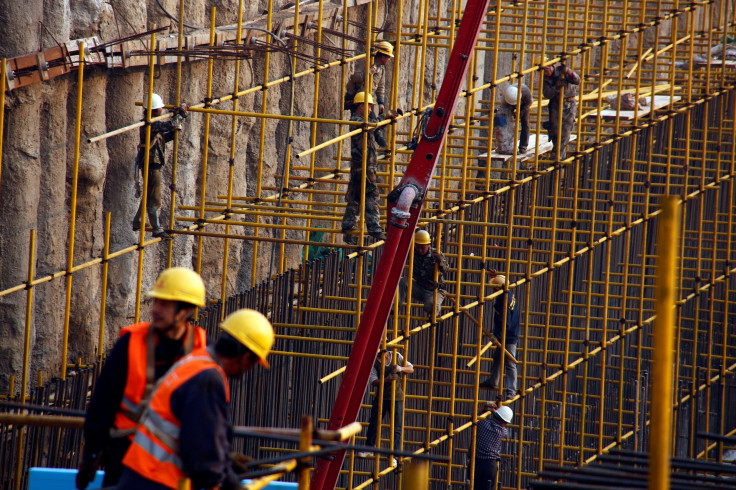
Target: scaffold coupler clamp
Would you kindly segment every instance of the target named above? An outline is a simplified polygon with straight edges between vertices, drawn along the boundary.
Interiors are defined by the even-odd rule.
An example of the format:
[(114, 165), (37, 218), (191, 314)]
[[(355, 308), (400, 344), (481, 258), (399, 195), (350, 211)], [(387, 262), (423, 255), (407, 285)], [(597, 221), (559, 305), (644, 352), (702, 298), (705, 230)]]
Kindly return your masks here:
[(410, 209), (419, 205), (423, 199), (423, 192), (419, 187), (413, 184), (408, 183), (400, 185), (390, 192), (388, 196), (388, 202), (395, 202), (396, 204), (392, 210), (391, 225), (401, 228), (407, 228), (407, 222), (411, 215)]

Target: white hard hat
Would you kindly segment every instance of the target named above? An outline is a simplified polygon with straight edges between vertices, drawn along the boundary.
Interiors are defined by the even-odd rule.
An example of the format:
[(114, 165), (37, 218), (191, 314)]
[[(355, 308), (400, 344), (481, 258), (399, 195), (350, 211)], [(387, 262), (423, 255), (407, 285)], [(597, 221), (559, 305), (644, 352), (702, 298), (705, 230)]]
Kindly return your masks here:
[(511, 408), (507, 406), (502, 406), (495, 411), (493, 414), (506, 423), (510, 423), (513, 417), (513, 412)]
[(504, 275), (498, 274), (491, 278), (490, 285), (493, 287), (497, 289), (502, 289), (506, 281), (506, 279)]
[(519, 92), (518, 88), (514, 85), (509, 85), (505, 90), (503, 95), (506, 103), (516, 106), (518, 100)]
[[(152, 110), (155, 110), (164, 107), (164, 103), (162, 97), (159, 95), (153, 92), (152, 97)], [(147, 97), (144, 101), (144, 108), (147, 108)]]

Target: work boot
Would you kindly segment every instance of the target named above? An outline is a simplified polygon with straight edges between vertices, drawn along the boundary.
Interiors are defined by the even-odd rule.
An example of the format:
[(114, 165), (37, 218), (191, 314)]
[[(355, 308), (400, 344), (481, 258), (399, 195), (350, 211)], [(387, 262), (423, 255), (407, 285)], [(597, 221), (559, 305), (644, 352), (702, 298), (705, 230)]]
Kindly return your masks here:
[(163, 228), (156, 230), (153, 232), (153, 236), (157, 238), (160, 238), (164, 240), (169, 240), (173, 239), (173, 237), (167, 233)]
[(358, 243), (358, 238), (355, 234), (351, 234), (345, 233), (343, 239), (346, 244), (351, 245), (357, 245)]
[(479, 388), (487, 389), (496, 390), (498, 389), (496, 385), (493, 384), (490, 378), (489, 378), (479, 384)]
[(370, 236), (377, 240), (386, 240), (386, 233), (381, 229), (376, 229), (378, 230), (369, 231)]

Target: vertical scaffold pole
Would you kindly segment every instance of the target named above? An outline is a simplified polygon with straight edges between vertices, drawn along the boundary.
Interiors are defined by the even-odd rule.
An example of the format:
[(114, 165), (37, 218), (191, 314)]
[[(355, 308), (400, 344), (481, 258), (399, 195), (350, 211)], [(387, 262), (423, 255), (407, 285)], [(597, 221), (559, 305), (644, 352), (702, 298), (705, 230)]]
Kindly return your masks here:
[(656, 314), (653, 339), (654, 345), (652, 374), (652, 395), (649, 474), (649, 488), (655, 490), (668, 490), (670, 482), (670, 461), (672, 438), (673, 352), (674, 316), (674, 307), (676, 299), (677, 255), (680, 235), (679, 228), (679, 206), (677, 198), (670, 196), (662, 200), (662, 212), (658, 225), (658, 249), (655, 310)]
[(72, 288), (72, 277), (74, 265), (74, 253), (76, 218), (76, 208), (79, 166), (82, 107), (84, 68), (85, 43), (80, 41), (79, 47), (76, 109), (74, 158), (72, 174), (69, 230), (67, 254), (66, 287), (66, 297), (62, 346), (62, 356), (60, 370), (60, 376), (62, 380), (66, 380), (66, 375), (68, 351), (68, 342)]

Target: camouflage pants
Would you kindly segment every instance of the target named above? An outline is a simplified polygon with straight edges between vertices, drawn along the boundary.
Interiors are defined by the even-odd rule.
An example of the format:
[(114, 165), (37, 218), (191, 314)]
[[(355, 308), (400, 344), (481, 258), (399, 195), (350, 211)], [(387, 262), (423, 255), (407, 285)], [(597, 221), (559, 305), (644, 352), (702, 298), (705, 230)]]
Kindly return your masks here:
[[(566, 158), (566, 152), (570, 139), (572, 130), (575, 124), (575, 118), (577, 111), (577, 102), (575, 99), (563, 102), (562, 127), (560, 141), (560, 152), (559, 159), (562, 160)], [(550, 140), (553, 144), (553, 158), (556, 158), (557, 152), (557, 145), (559, 117), (559, 101), (550, 101), (548, 106), (549, 110), (549, 136)]]
[[(159, 221), (159, 210), (161, 206), (162, 197), (161, 186), (161, 169), (149, 169), (148, 178), (146, 205), (148, 221), (154, 232), (162, 231), (163, 229)], [(133, 221), (133, 228), (138, 229), (140, 228), (142, 208), (143, 204), (142, 199)]]
[[(446, 295), (445, 291), (441, 289), (437, 289), (437, 302), (435, 303), (434, 289), (426, 288), (421, 285), (416, 281), (412, 281), (412, 301), (416, 301), (422, 303), (424, 312), (430, 317), (434, 311), (435, 317), (441, 316), (441, 307)], [(399, 296), (401, 304), (406, 301), (408, 290), (408, 278), (402, 277), (399, 284)]]
[[(383, 231), (380, 224), (379, 205), (379, 192), (377, 184), (377, 177), (375, 167), (369, 166), (367, 168), (365, 198), (365, 222), (369, 232), (379, 231)], [(342, 230), (350, 230), (357, 229), (357, 225), (360, 213), (361, 188), (362, 172), (359, 168), (355, 170), (351, 169), (351, 175), (350, 180), (345, 198), (347, 205), (343, 219), (342, 226)]]

